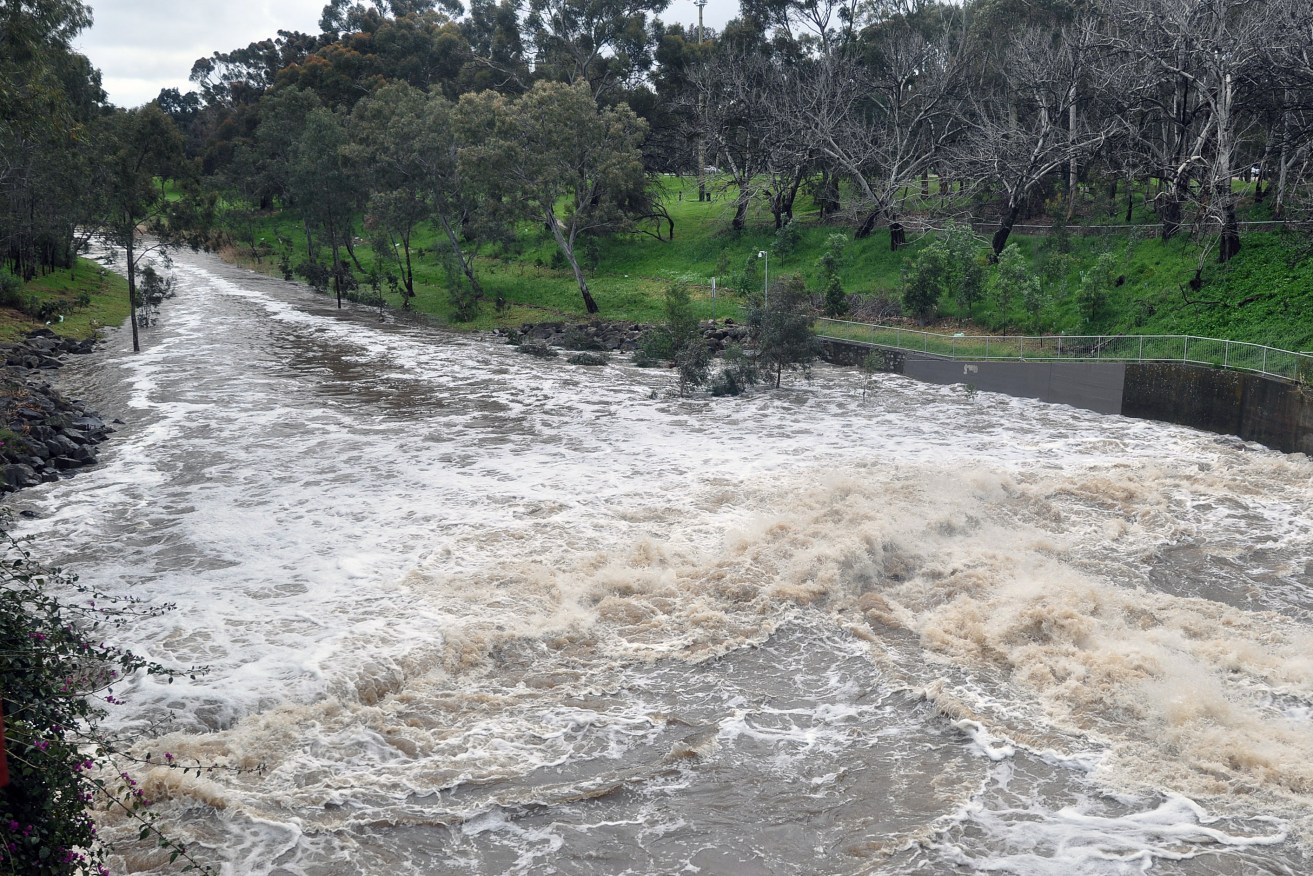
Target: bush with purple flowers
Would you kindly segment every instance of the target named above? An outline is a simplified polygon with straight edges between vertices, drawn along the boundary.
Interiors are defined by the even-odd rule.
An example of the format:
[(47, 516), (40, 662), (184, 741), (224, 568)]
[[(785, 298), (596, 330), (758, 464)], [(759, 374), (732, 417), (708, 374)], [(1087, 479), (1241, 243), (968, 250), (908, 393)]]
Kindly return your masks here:
[[(108, 629), (171, 609), (104, 595), (79, 584), (74, 576), (41, 566), (5, 529), (0, 519), (0, 695), (10, 784), (0, 789), (0, 873), (20, 873), (29, 876), (74, 876), (78, 874), (108, 874), (105, 864), (110, 850), (97, 838), (93, 807), (118, 807), (140, 823), (140, 839), (155, 841), (184, 872), (210, 869), (198, 863), (182, 845), (161, 832), (146, 796), (123, 764), (132, 762), (123, 745), (99, 730), (106, 704), (118, 703), (113, 686), (136, 672), (172, 678), (175, 671), (104, 642)], [(165, 755), (165, 766), (184, 768), (170, 755)]]

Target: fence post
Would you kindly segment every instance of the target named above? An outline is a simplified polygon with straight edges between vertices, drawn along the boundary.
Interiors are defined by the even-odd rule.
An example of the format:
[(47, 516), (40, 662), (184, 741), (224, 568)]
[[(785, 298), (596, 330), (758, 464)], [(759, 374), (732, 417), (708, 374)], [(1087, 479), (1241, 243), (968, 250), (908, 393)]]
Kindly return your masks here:
[(1229, 353), (1230, 341), (1226, 340), (1224, 343), (1224, 356), (1223, 367), (1229, 367)]
[(1143, 364), (1144, 358), (1144, 337), (1142, 334), (1139, 338), (1139, 345), (1138, 362)]
[(1262, 372), (1267, 375), (1268, 372), (1267, 365), (1267, 361), (1268, 347), (1264, 345), (1263, 350), (1263, 355)]
[(1182, 362), (1184, 363), (1188, 361), (1188, 344), (1189, 336), (1183, 336), (1183, 347)]

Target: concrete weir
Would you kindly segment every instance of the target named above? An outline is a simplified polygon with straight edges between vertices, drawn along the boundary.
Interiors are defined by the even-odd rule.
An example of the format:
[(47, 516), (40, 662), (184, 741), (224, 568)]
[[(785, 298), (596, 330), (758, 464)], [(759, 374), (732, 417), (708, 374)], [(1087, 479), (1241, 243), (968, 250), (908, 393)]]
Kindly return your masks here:
[(856, 365), (874, 350), (883, 354), (885, 371), (940, 385), (965, 384), (980, 390), (1063, 404), (1099, 412), (1162, 421), (1238, 437), (1282, 451), (1313, 454), (1313, 387), (1266, 376), (1213, 367), (1167, 362), (1138, 362), (975, 360), (956, 359), (825, 338), (821, 340), (823, 358), (838, 364)]

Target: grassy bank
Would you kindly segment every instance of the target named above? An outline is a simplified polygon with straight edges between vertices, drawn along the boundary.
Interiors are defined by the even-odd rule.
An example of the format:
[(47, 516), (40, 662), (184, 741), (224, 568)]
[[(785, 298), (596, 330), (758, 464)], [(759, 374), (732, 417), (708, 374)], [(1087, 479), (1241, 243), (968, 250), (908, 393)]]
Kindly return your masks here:
[(55, 271), (23, 285), (6, 306), (0, 306), (0, 342), (10, 342), (37, 328), (47, 327), (61, 336), (83, 339), (95, 336), (102, 327), (122, 324), (128, 317), (129, 309), (126, 280), (93, 261), (81, 258), (73, 269)]
[[(1037, 313), (980, 302), (967, 311), (951, 300), (941, 301), (937, 319), (948, 330), (1057, 333), (1190, 334), (1227, 338), (1299, 350), (1313, 349), (1313, 261), (1306, 253), (1306, 238), (1284, 232), (1244, 233), (1240, 255), (1223, 266), (1185, 234), (1164, 243), (1148, 232), (1083, 235), (1078, 226), (1121, 222), (1123, 207), (1087, 202), (1075, 213), (1070, 235), (1012, 235), (1044, 289), (1044, 302)], [(858, 308), (853, 318), (883, 319), (901, 302), (904, 269), (934, 238), (910, 233), (907, 247), (891, 252), (887, 228), (857, 242), (847, 226), (822, 224), (803, 195), (792, 231), (778, 234), (763, 203), (754, 204), (745, 231), (732, 232), (733, 191), (721, 191), (712, 202), (698, 202), (694, 180), (665, 177), (657, 184), (675, 225), (673, 240), (637, 233), (587, 241), (579, 252), (603, 319), (648, 322), (661, 318), (661, 292), (672, 280), (688, 284), (699, 318), (743, 318), (748, 292), (761, 290), (768, 269), (771, 280), (799, 273), (819, 298), (822, 285), (818, 263), (833, 233), (848, 237), (841, 282)], [(457, 327), (475, 329), (553, 319), (585, 319), (579, 288), (542, 226), (524, 225), (512, 243), (483, 248), (476, 269), (490, 299), (475, 322), (457, 323), (447, 298), (448, 275), (442, 266), (444, 240), (427, 228), (414, 240), (417, 292), (413, 307)], [(299, 219), (291, 210), (259, 216), (250, 239), (261, 251), (259, 269), (275, 274), (306, 259), (305, 237)], [(1103, 311), (1092, 320), (1083, 312), (1075, 295), (1083, 276), (1104, 253), (1113, 266)], [(390, 253), (376, 254), (367, 240), (355, 247), (366, 273), (397, 273)], [(394, 307), (402, 300), (382, 282), (375, 293), (360, 276), (364, 294), (380, 294)], [(257, 267), (249, 241), (236, 250), (238, 259)], [(1132, 221), (1151, 224), (1153, 215), (1141, 203)], [(495, 314), (490, 302), (498, 294), (510, 304), (504, 314)], [(1265, 219), (1264, 205), (1251, 205), (1242, 218)], [(987, 240), (981, 235), (977, 258), (983, 265)], [(1201, 289), (1188, 287), (1197, 270), (1201, 270)]]

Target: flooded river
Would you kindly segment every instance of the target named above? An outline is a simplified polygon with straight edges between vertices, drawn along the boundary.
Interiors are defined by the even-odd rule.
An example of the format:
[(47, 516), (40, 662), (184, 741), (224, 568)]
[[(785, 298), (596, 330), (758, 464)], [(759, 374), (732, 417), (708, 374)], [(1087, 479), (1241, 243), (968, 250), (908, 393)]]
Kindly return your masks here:
[[(134, 356), (125, 332), (63, 370), (63, 386), (121, 425), (94, 469), (7, 500), (38, 515), (19, 530), (38, 537), (38, 553), (103, 589), (176, 604), (176, 610), (123, 631), (122, 644), (170, 665), (210, 667), (194, 680), (135, 682), (110, 720), (121, 731), (162, 734), (141, 749), (250, 770), (143, 776), (162, 816), (228, 875), (449, 874), (1206, 874), (1307, 873), (1313, 866), (1313, 462), (1181, 428), (882, 376), (865, 396), (858, 372), (824, 366), (805, 382), (736, 399), (674, 398), (671, 373), (620, 363), (593, 369), (523, 356), (484, 337), (452, 335), (399, 323), (191, 253), (174, 265), (180, 291)], [(126, 871), (153, 872), (158, 860), (144, 847), (119, 862)], [(111, 816), (105, 830), (136, 835)]]

